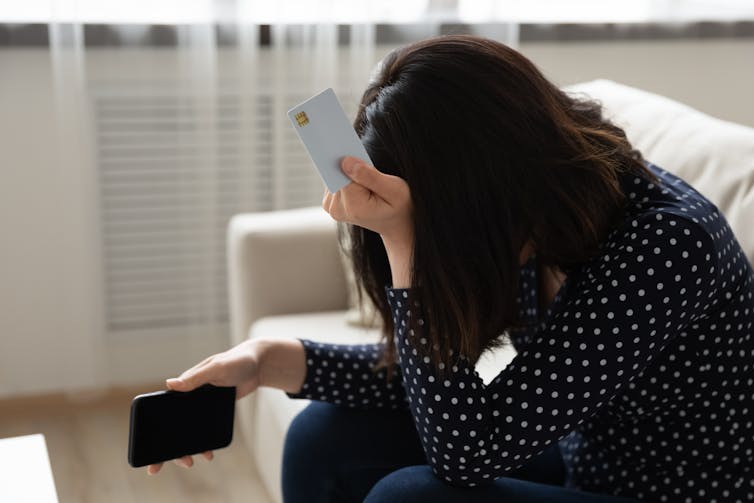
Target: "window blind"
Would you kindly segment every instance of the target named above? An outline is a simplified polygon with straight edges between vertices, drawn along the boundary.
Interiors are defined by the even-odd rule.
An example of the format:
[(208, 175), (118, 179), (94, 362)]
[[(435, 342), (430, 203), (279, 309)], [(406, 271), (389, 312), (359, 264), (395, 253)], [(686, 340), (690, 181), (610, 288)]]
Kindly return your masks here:
[[(228, 220), (237, 213), (320, 205), (324, 186), (285, 115), (285, 111), (310, 96), (302, 93), (263, 91), (241, 93), (237, 84), (224, 85), (213, 96), (181, 91), (178, 83), (134, 89), (119, 84), (98, 82), (92, 88), (103, 259), (107, 333), (121, 333), (182, 330), (189, 326), (212, 326), (227, 323), (228, 314), (225, 236)], [(353, 93), (338, 92), (345, 109), (352, 118), (355, 111), (355, 97)]]

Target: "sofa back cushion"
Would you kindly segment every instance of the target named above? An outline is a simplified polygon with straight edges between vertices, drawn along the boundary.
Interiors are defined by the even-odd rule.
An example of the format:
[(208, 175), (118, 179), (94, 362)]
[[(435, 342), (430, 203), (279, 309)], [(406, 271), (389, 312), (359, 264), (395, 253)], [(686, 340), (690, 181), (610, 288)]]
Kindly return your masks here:
[(566, 87), (567, 92), (583, 93), (602, 103), (607, 117), (625, 130), (628, 138), (647, 160), (677, 175), (689, 183), (716, 204), (728, 221), (750, 261), (754, 262), (754, 142), (754, 129), (714, 118), (668, 98), (606, 80), (596, 80)]

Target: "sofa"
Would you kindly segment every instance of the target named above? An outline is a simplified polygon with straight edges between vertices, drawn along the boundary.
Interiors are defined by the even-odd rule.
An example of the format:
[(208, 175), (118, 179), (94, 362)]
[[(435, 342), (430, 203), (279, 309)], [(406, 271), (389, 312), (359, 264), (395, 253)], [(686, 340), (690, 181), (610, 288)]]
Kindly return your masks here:
[[(378, 341), (379, 330), (366, 323), (355, 325), (346, 314), (356, 306), (349, 291), (348, 275), (336, 242), (336, 223), (319, 206), (291, 210), (235, 215), (229, 223), (227, 238), (232, 337), (233, 345), (258, 336), (297, 337), (339, 343), (360, 343)], [(754, 259), (754, 129), (716, 119), (670, 99), (606, 80), (596, 80), (567, 87), (567, 91), (585, 94), (603, 103), (607, 117), (624, 128), (630, 141), (652, 162), (684, 178), (714, 202), (726, 216), (750, 260)], [(281, 502), (280, 473), (284, 437), (291, 420), (309, 401), (289, 399), (280, 389), (262, 388), (238, 403), (238, 420), (242, 426), (243, 440), (252, 453), (272, 501)], [(483, 355), (476, 367), (484, 381), (489, 382), (515, 355), (510, 347)]]

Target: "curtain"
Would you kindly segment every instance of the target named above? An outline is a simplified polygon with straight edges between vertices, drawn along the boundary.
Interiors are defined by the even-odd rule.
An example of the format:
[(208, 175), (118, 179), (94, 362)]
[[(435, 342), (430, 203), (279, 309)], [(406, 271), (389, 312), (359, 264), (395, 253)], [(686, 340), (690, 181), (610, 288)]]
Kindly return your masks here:
[[(149, 2), (136, 0), (126, 3), (83, 0), (53, 0), (49, 39), (61, 167), (65, 165), (66, 183), (76, 185), (82, 217), (91, 223), (90, 260), (97, 273), (93, 279), (102, 330), (110, 337), (175, 335), (199, 346), (208, 335), (225, 334), (228, 316), (225, 235), (228, 220), (237, 213), (319, 205), (324, 187), (286, 117), (287, 109), (328, 87), (333, 87), (351, 118), (373, 67), (392, 42), (377, 45), (378, 20), (398, 34), (405, 27), (391, 22), (425, 19), (437, 33), (443, 17), (457, 7), (457, 3), (420, 0), (369, 2), (362, 0), (299, 0), (283, 2), (252, 0), (222, 0)], [(516, 29), (497, 24), (490, 34), (515, 45)], [(156, 17), (152, 24), (138, 20), (138, 7)]]
[(376, 60), (374, 24), (361, 19), (358, 23), (326, 22), (291, 24), (280, 21), (262, 26), (254, 17), (260, 2), (208, 2), (204, 18), (172, 26), (133, 24), (85, 24), (72, 20), (65, 10), (76, 2), (57, 2), (59, 16), (49, 24), (49, 43), (61, 166), (74, 167), (67, 171), (68, 183), (78, 183), (77, 193), (83, 194), (82, 215), (92, 223), (92, 266), (102, 266), (99, 278), (102, 329), (110, 337), (178, 335), (191, 344), (227, 330), (227, 281), (225, 267), (225, 232), (229, 219), (237, 213), (316, 205), (321, 201), (323, 185), (287, 120), (286, 110), (325, 88), (333, 86), (350, 116)]

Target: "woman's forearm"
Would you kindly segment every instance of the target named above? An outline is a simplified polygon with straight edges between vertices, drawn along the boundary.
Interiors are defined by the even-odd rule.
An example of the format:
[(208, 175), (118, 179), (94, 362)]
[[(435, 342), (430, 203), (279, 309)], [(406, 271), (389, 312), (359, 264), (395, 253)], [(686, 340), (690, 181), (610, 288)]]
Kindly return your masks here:
[(263, 337), (256, 340), (258, 345), (259, 355), (259, 385), (276, 388), (292, 393), (299, 392), (306, 377), (306, 358), (303, 345), (299, 340), (290, 338), (273, 338)]
[(413, 245), (413, 236), (409, 235), (401, 238), (390, 238), (382, 236), (383, 242), (391, 269), (393, 288), (411, 288), (411, 282), (412, 263)]

